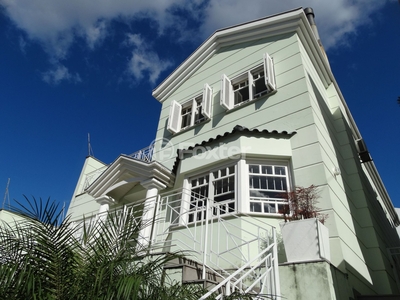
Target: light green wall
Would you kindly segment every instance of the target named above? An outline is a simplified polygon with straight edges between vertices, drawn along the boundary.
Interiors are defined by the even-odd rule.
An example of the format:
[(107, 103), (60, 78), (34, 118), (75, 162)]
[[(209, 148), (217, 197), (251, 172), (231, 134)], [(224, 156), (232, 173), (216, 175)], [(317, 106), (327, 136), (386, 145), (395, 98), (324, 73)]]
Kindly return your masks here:
[[(377, 190), (365, 169), (361, 165), (356, 151), (349, 118), (336, 90), (332, 83), (328, 90), (324, 88), (304, 48), (300, 45), (303, 60), (314, 119), (313, 127), (318, 135), (314, 147), (319, 149), (321, 159), (320, 163), (325, 173), (325, 182), (320, 185), (321, 195), (320, 206), (324, 212), (330, 214), (326, 224), (330, 231), (332, 260), (333, 264), (350, 274), (353, 282), (359, 281), (360, 293), (372, 293), (376, 292), (381, 294), (390, 293), (397, 290), (388, 258), (387, 247), (400, 244), (398, 238), (379, 204), (381, 198), (372, 191)], [(333, 167), (340, 167), (341, 175), (334, 177), (333, 172)], [(294, 149), (293, 165), (296, 166), (296, 154)], [(301, 137), (301, 132), (291, 140)], [(309, 148), (308, 142), (304, 147)]]
[[(103, 170), (106, 165), (98, 160), (92, 157), (86, 157), (81, 173), (79, 178), (72, 198), (68, 210), (67, 215), (71, 216), (71, 220), (76, 220), (80, 219), (84, 216), (89, 216), (98, 212), (100, 205), (94, 201), (94, 198), (86, 193), (83, 193), (85, 187), (85, 183), (87, 176), (99, 169)], [(91, 182), (94, 182), (95, 177), (92, 178)], [(101, 174), (100, 172), (96, 175), (98, 176)]]
[[(265, 141), (237, 138), (223, 139), (224, 146), (235, 146), (244, 149), (248, 146), (263, 149), (265, 157), (278, 156), (285, 158), (290, 157), (293, 170), (293, 184), (301, 186), (318, 185), (321, 197), (318, 206), (328, 217), (326, 224), (330, 231), (332, 263), (344, 272), (348, 272), (352, 282), (363, 292), (369, 293), (373, 292), (388, 293), (395, 290), (393, 275), (390, 270), (386, 249), (389, 245), (399, 245), (393, 229), (379, 205), (383, 201), (372, 192), (375, 188), (361, 166), (355, 149), (351, 126), (345, 109), (333, 84), (326, 88), (318, 74), (312, 61), (296, 34), (288, 34), (244, 43), (218, 50), (211, 58), (197, 69), (191, 77), (180, 85), (163, 104), (157, 132), (157, 139), (168, 139), (174, 147), (171, 155), (162, 155), (164, 151), (171, 151), (168, 147), (161, 149), (156, 147), (155, 158), (171, 170), (176, 160), (176, 149), (182, 149), (232, 131), (235, 125), (240, 125), (250, 128), (298, 132), (289, 140), (275, 141), (277, 149), (290, 140), (290, 149), (279, 152), (272, 147), (263, 147)], [(276, 74), (277, 92), (228, 112), (220, 106), (220, 81), (222, 73), (232, 78), (262, 63), (262, 55), (266, 52), (273, 56)], [(174, 135), (168, 132), (166, 128), (171, 101), (175, 100), (182, 103), (201, 93), (204, 83), (209, 84), (213, 89), (211, 120)], [(181, 187), (185, 174), (208, 168), (222, 161), (215, 158), (200, 160), (193, 157), (181, 161), (176, 180), (175, 189)], [(335, 176), (332, 171), (339, 166), (342, 175)], [(373, 262), (373, 256), (378, 253), (382, 258)], [(223, 161), (229, 158), (219, 157)]]
[[(157, 134), (157, 139), (169, 139), (176, 149), (181, 148), (186, 148), (190, 145), (215, 137), (219, 134), (232, 131), (235, 125), (241, 125), (251, 128), (256, 127), (261, 129), (293, 131), (295, 128), (303, 126), (312, 120), (307, 109), (306, 87), (304, 73), (301, 68), (301, 59), (295, 35), (286, 35), (275, 38), (264, 39), (249, 43), (245, 43), (230, 47), (221, 49), (208, 61), (188, 80), (181, 85), (163, 104)], [(227, 112), (220, 106), (220, 83), (221, 75), (225, 74), (231, 78), (253, 67), (262, 63), (262, 59), (265, 52), (269, 53), (274, 59), (278, 92), (270, 97), (265, 97), (233, 111)], [(175, 100), (182, 103), (200, 92), (206, 82), (213, 88), (212, 112), (212, 119), (189, 130), (173, 135), (168, 132), (166, 128), (171, 101)], [(176, 157), (162, 157), (160, 149), (156, 147), (155, 158), (171, 170)], [(164, 147), (163, 151), (168, 150)]]
[(2, 209), (0, 209), (0, 226), (7, 226), (14, 227), (16, 223), (25, 221), (24, 220), (24, 218), (9, 211)]
[(301, 263), (282, 265), (279, 267), (279, 271), (281, 286), (281, 294), (283, 299), (294, 300), (317, 300), (321, 299), (342, 300), (354, 299), (352, 291), (347, 280), (346, 275), (337, 270), (326, 262), (311, 262), (307, 263)]

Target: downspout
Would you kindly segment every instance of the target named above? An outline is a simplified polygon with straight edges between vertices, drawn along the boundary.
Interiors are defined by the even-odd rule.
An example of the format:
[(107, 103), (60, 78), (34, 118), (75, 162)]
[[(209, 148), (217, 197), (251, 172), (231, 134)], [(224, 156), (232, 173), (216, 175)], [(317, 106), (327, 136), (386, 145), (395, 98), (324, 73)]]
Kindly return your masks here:
[(314, 12), (312, 8), (309, 7), (304, 9), (304, 12), (310, 25), (314, 35), (322, 52), (324, 56), (326, 61), (329, 68), (330, 70), (330, 66), (329, 61), (323, 46), (319, 36), (318, 29), (316, 25)]

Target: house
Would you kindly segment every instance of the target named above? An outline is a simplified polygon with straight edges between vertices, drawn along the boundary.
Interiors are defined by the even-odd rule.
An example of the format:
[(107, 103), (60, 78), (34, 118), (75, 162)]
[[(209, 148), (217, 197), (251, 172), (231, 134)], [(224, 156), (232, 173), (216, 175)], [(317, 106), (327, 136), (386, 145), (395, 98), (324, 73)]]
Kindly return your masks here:
[[(87, 158), (77, 184), (68, 212), (78, 225), (83, 215), (104, 216), (106, 212), (113, 210), (129, 213), (151, 225), (144, 228), (140, 235), (143, 243), (151, 245), (153, 253), (183, 250), (192, 253), (187, 259), (165, 269), (170, 277), (183, 282), (200, 282), (211, 290), (228, 294), (235, 288), (269, 295), (274, 299), (362, 299), (399, 294), (399, 263), (395, 254), (400, 244), (396, 229), (400, 221), (336, 81), (319, 38), (312, 9), (300, 8), (219, 30), (212, 35), (153, 91), (153, 95), (162, 105), (156, 137), (149, 147), (128, 155), (121, 155), (110, 164), (105, 164), (92, 157)], [(328, 244), (305, 259), (293, 261), (285, 257), (280, 230), (285, 193), (297, 186), (307, 187), (317, 185), (320, 197), (318, 207), (328, 217), (325, 223)], [(309, 241), (320, 248), (323, 241), (315, 236)]]

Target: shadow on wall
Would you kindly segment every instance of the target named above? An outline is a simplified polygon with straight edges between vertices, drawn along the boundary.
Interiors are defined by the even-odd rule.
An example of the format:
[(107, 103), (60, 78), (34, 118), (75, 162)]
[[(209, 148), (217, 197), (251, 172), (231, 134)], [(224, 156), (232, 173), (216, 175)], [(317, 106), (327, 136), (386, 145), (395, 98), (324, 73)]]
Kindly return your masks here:
[[(373, 187), (363, 171), (361, 163), (359, 159), (351, 129), (346, 121), (342, 111), (338, 108), (332, 113), (309, 74), (309, 79), (319, 106), (321, 110), (327, 129), (332, 141), (334, 149), (341, 171), (341, 175), (350, 212), (356, 237), (366, 264), (372, 278), (372, 286), (363, 275), (357, 272), (351, 261), (347, 261), (340, 267), (343, 267), (361, 281), (371, 290), (371, 294), (377, 293), (389, 295), (390, 291), (397, 293), (398, 289), (389, 259), (387, 251), (387, 247), (400, 247), (400, 241), (395, 228), (390, 225), (375, 192)], [(343, 127), (346, 134), (347, 143), (341, 143), (334, 137), (340, 134), (336, 130), (334, 125), (341, 122), (338, 127)], [(350, 158), (345, 159), (347, 152), (352, 154)], [(383, 280), (386, 274), (388, 280)], [(357, 186), (361, 187), (356, 190)], [(343, 132), (339, 132), (342, 136)], [(378, 272), (371, 272), (373, 270)]]

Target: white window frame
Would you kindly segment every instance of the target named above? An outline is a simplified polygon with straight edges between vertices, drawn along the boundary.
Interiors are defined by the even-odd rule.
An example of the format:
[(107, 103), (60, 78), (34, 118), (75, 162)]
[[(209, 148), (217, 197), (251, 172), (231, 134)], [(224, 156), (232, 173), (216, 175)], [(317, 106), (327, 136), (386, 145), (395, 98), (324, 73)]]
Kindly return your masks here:
[[(172, 100), (170, 108), (169, 118), (167, 128), (171, 133), (177, 133), (185, 129), (189, 128), (205, 121), (211, 118), (211, 109), (212, 105), (211, 101), (213, 92), (211, 87), (207, 84), (205, 84), (203, 89), (203, 93), (181, 104), (174, 100)], [(182, 121), (184, 113), (190, 114), (186, 120), (191, 120), (185, 123), (184, 125)], [(201, 111), (199, 113), (199, 107), (201, 107)]]
[[(271, 195), (276, 192), (276, 195), (282, 194), (288, 192), (292, 189), (291, 180), (291, 175), (289, 162), (285, 161), (254, 161), (250, 160), (246, 162), (246, 170), (245, 174), (248, 185), (247, 188), (247, 209), (249, 213), (268, 215), (282, 215), (283, 205), (287, 205), (284, 197), (272, 196)], [(279, 179), (284, 180), (285, 189), (280, 189), (268, 188), (268, 186), (258, 187), (252, 186), (251, 181), (251, 176), (258, 176), (262, 178), (270, 177), (270, 183), (275, 185), (275, 181), (271, 179)], [(256, 165), (260, 167), (272, 167), (274, 170), (273, 174), (269, 174), (263, 173), (261, 169), (259, 173), (251, 173), (250, 166)], [(275, 173), (275, 168), (282, 168), (286, 171), (284, 175)], [(253, 196), (259, 190), (260, 195), (265, 194), (262, 196)]]
[[(226, 110), (230, 110), (241, 105), (255, 100), (264, 95), (272, 92), (276, 90), (275, 72), (274, 67), (273, 60), (268, 53), (265, 53), (263, 59), (263, 64), (259, 65), (244, 73), (232, 79), (232, 80), (227, 76), (223, 73), (221, 80), (221, 86), (220, 103)], [(254, 76), (260, 74), (261, 71), (264, 75), (264, 83), (266, 88), (265, 92), (255, 94), (255, 81), (258, 79)], [(236, 101), (238, 97), (235, 96), (235, 90), (241, 89), (247, 87), (248, 99), (240, 101)], [(238, 86), (244, 82), (247, 82), (241, 87)]]
[[(252, 188), (250, 184), (250, 179), (252, 174), (249, 170), (250, 165), (281, 167), (285, 169), (285, 175), (274, 174), (273, 176), (277, 177), (284, 178), (286, 183), (286, 192), (292, 190), (292, 178), (290, 162), (287, 160), (241, 159), (230, 164), (225, 164), (206, 172), (198, 173), (185, 177), (184, 182), (184, 188), (189, 191), (182, 205), (184, 213), (181, 218), (181, 224), (190, 224), (195, 222), (202, 221), (206, 218), (206, 205), (205, 198), (209, 199), (213, 205), (212, 210), (212, 217), (228, 215), (232, 213), (247, 213), (261, 215), (282, 216), (279, 206), (286, 205), (284, 198), (274, 197), (267, 198), (251, 196), (250, 192), (258, 189)], [(215, 201), (213, 181), (215, 182), (214, 172), (224, 169), (226, 170), (232, 167), (234, 168), (234, 187), (233, 191), (234, 195), (233, 199), (222, 200), (221, 202)], [(192, 190), (198, 188), (201, 184), (192, 185), (192, 181), (208, 176), (207, 188), (206, 197), (192, 193)], [(273, 212), (264, 210), (269, 205), (274, 205), (275, 209)], [(258, 204), (261, 209), (260, 211), (252, 211), (251, 207)], [(271, 189), (266, 192), (273, 192), (277, 190)], [(231, 175), (226, 175), (218, 178), (225, 178)], [(267, 176), (267, 174), (260, 174), (260, 176)], [(276, 193), (285, 191), (281, 190)]]
[[(215, 216), (226, 215), (237, 211), (238, 206), (237, 205), (238, 194), (237, 179), (238, 175), (237, 162), (233, 163), (235, 164), (224, 165), (202, 174), (191, 176), (188, 179), (188, 185), (191, 194), (189, 202), (187, 223), (193, 223), (199, 221), (204, 220), (206, 216), (206, 202), (205, 198), (209, 199), (213, 205), (212, 210), (212, 215)], [(216, 201), (216, 197), (232, 194), (231, 190), (221, 192), (216, 195), (216, 182), (220, 182), (226, 178), (228, 181), (228, 188), (233, 179), (233, 199), (228, 199), (220, 201)], [(192, 193), (192, 190), (200, 187), (207, 187), (207, 197), (197, 194)], [(193, 186), (193, 181), (196, 181), (203, 178), (202, 183), (199, 183)], [(208, 178), (207, 184), (204, 184), (204, 179)], [(216, 173), (218, 173), (216, 177)]]

